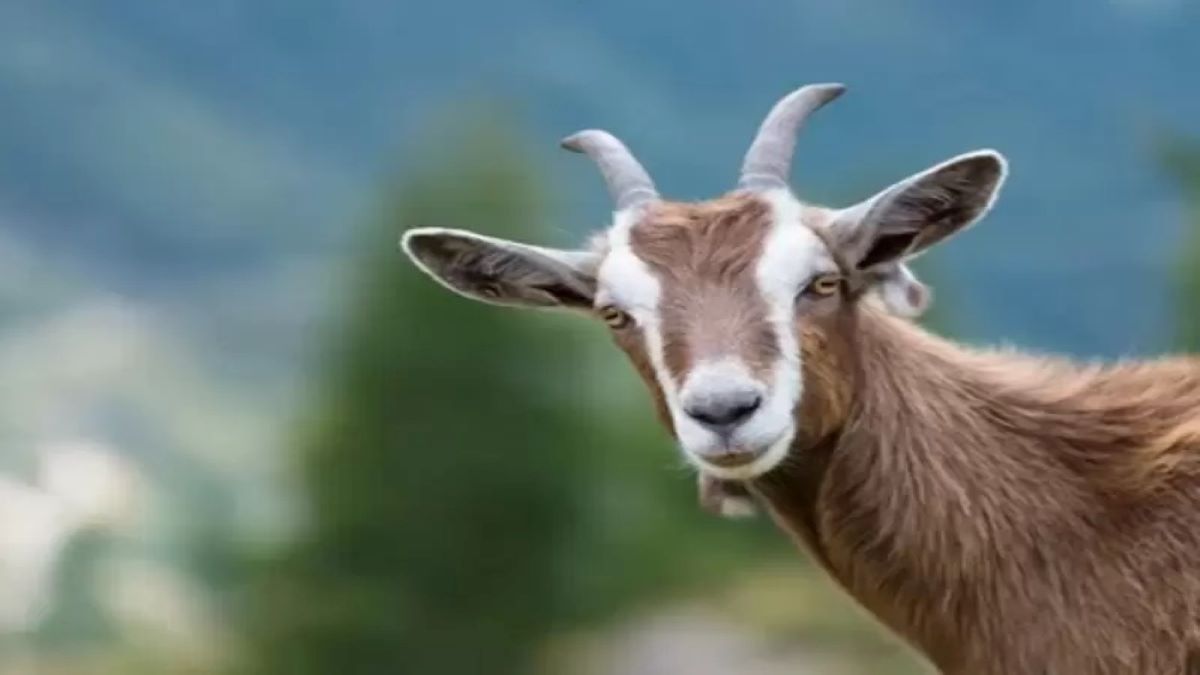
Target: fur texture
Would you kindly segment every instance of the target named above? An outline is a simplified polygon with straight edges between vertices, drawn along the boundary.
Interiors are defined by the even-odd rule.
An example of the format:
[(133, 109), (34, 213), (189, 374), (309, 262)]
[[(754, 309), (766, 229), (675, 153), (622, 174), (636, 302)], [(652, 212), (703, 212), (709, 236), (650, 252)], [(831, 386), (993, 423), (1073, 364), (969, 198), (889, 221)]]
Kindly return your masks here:
[[(716, 513), (743, 512), (749, 495), (816, 558), (834, 580), (881, 622), (921, 651), (944, 673), (981, 675), (1027, 673), (1065, 675), (1182, 673), (1200, 644), (1200, 360), (1188, 357), (1103, 366), (960, 347), (887, 312), (843, 259), (845, 285), (834, 310), (800, 312), (793, 327), (802, 351), (804, 393), (795, 411), (797, 435), (782, 465), (749, 483), (700, 478), (700, 503)], [(635, 248), (659, 275), (669, 296), (716, 283), (737, 289), (761, 246), (764, 211), (752, 200), (729, 198), (699, 205), (669, 205), (650, 212), (632, 230)], [(634, 330), (617, 337), (661, 403), (662, 398)], [(702, 326), (694, 308), (664, 319), (665, 326)], [(770, 356), (770, 344), (755, 347), (751, 338), (740, 353), (751, 362)], [(807, 206), (809, 226), (826, 238), (823, 213)], [(760, 305), (747, 301), (745, 325), (760, 325)], [(690, 358), (675, 356), (673, 373), (685, 371)]]
[(806, 344), (824, 356), (806, 359), (807, 375), (824, 383), (806, 388), (799, 427), (816, 431), (799, 440), (783, 465), (749, 485), (780, 526), (805, 545), (838, 583), (886, 625), (924, 652), (944, 673), (1180, 674), (1200, 641), (1200, 359), (1182, 358), (1107, 366), (1082, 366), (1012, 353), (969, 351), (863, 303), (849, 303), (834, 316), (805, 327)]

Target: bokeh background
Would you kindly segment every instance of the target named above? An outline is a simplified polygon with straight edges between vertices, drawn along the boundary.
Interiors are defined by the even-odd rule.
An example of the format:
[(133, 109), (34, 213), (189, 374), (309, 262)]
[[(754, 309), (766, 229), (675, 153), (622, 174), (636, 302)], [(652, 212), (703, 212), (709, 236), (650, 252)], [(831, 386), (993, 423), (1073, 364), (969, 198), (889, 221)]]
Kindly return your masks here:
[(795, 182), (803, 197), (843, 205), (955, 153), (990, 145), (1008, 154), (1014, 175), (986, 223), (928, 257), (921, 270), (937, 287), (936, 328), (970, 342), (1005, 342), (1092, 358), (1200, 348), (1200, 6), (1186, 0), (944, 1), (776, 0), (665, 2), (661, 0), (358, 1), (216, 0), (201, 2), (0, 0), (0, 673), (19, 675), (164, 674), (657, 674), (916, 673), (922, 666), (846, 601), (765, 522), (724, 523), (698, 511), (692, 477), (652, 419), (646, 394), (598, 327), (567, 317), (499, 310), (456, 300), (419, 276), (397, 253), (398, 234), (415, 225), (457, 226), (554, 245), (572, 245), (606, 222), (609, 205), (593, 165), (556, 149), (557, 139), (582, 127), (608, 127), (632, 145), (669, 196), (695, 199), (728, 190), (752, 132), (775, 98), (808, 81), (846, 81), (851, 92), (817, 116), (801, 139)]

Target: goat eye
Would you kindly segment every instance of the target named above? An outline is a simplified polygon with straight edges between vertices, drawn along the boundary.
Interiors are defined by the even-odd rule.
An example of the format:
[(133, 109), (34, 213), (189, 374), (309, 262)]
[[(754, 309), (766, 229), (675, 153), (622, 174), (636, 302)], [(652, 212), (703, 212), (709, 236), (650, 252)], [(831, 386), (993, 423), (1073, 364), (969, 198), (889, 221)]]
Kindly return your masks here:
[(804, 291), (808, 294), (819, 296), (830, 296), (837, 292), (840, 286), (840, 277), (836, 274), (822, 274), (814, 278), (808, 285)]
[(632, 320), (629, 314), (613, 306), (609, 305), (600, 308), (599, 311), (600, 316), (610, 328), (617, 329), (625, 328)]

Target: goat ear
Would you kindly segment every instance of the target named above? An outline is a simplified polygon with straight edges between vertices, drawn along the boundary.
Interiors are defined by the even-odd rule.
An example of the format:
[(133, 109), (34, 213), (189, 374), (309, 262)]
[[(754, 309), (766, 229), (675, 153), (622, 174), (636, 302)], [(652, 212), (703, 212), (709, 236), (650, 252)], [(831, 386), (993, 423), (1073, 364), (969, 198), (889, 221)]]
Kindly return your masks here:
[(597, 254), (585, 251), (571, 251), (543, 248), (484, 236), (465, 231), (436, 228), (419, 228), (406, 232), (401, 243), (403, 250), (421, 270), (452, 291), (472, 299), (503, 306), (591, 308), (595, 289), (595, 270), (599, 262)]
[(1004, 157), (995, 151), (983, 150), (958, 156), (899, 182), (864, 202), (838, 212), (829, 227), (841, 256), (860, 270), (874, 270), (913, 257), (974, 223), (990, 209), (1007, 174), (1007, 166)]

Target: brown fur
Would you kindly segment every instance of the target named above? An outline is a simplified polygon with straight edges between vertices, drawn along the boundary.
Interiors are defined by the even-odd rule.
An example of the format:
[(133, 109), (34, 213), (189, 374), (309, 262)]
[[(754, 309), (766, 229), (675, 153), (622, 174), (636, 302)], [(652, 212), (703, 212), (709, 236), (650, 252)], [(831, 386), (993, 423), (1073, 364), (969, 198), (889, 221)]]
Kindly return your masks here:
[(750, 485), (781, 526), (803, 543), (850, 594), (885, 624), (916, 646), (945, 673), (1183, 674), (1189, 653), (1200, 645), (1200, 362), (1186, 358), (1102, 367), (1077, 365), (1015, 354), (966, 350), (862, 303), (847, 303), (833, 318), (804, 325), (806, 393), (798, 416), (805, 433), (783, 465)]
[(851, 357), (846, 349), (846, 343), (831, 343), (829, 330), (823, 317), (815, 317), (800, 329), (800, 347), (804, 386), (810, 391), (820, 393), (803, 397), (799, 406), (798, 417), (802, 422), (798, 426), (799, 437), (796, 442), (801, 445), (815, 445), (843, 426), (849, 414), (853, 394), (850, 380), (843, 375)]
[[(796, 328), (802, 353), (804, 394), (797, 407), (797, 438), (790, 454), (778, 468), (747, 485), (701, 481), (701, 499), (711, 505), (724, 496), (744, 495), (747, 488), (858, 602), (947, 673), (976, 675), (1137, 673), (1147, 675), (1184, 673), (1200, 644), (1200, 360), (1189, 358), (1100, 366), (958, 347), (877, 309), (862, 297), (866, 281), (843, 269), (849, 285), (833, 311), (799, 312)], [(699, 204), (658, 203), (632, 230), (631, 244), (663, 284), (661, 315), (668, 371), (678, 382), (696, 359), (730, 349), (763, 374), (778, 352), (752, 277), (770, 219), (764, 203), (737, 195)], [(663, 398), (636, 327), (615, 336), (654, 393), (660, 418), (671, 426)], [(809, 210), (819, 235), (822, 212)]]
[(640, 329), (631, 326), (614, 332), (615, 343), (627, 354), (633, 364), (636, 371), (648, 387), (654, 400), (655, 412), (660, 422), (673, 434), (674, 428), (669, 411), (664, 392), (657, 381), (650, 359), (645, 349), (645, 339)]
[(666, 367), (679, 383), (697, 360), (733, 355), (741, 357), (756, 375), (764, 378), (778, 355), (778, 345), (766, 318), (768, 312), (755, 284), (754, 272), (770, 222), (767, 204), (748, 195), (733, 195), (717, 200), (693, 204), (666, 202), (656, 204), (632, 230), (630, 242), (634, 253), (649, 266), (661, 283), (660, 314)]

